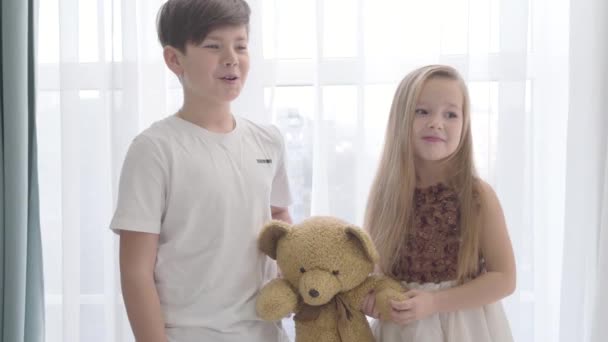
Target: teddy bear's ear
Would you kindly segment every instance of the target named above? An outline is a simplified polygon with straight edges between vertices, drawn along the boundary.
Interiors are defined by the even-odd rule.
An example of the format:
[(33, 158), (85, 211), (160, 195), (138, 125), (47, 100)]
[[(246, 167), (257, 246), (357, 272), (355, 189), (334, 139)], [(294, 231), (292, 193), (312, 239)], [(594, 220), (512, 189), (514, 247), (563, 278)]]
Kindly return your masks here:
[(372, 263), (376, 264), (379, 260), (379, 256), (377, 251), (371, 239), (367, 233), (361, 229), (353, 226), (350, 226), (345, 229), (348, 237), (354, 240), (369, 259)]
[(273, 220), (265, 225), (258, 239), (258, 248), (264, 253), (276, 261), (276, 253), (279, 240), (284, 236), (291, 230), (290, 225), (282, 221), (277, 220)]

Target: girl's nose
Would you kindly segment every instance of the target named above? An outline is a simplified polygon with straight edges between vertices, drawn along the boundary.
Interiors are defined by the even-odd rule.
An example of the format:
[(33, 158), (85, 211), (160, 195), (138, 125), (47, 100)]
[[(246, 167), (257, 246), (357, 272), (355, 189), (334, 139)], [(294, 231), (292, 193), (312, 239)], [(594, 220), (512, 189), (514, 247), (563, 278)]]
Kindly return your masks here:
[(440, 129), (443, 127), (443, 122), (441, 116), (436, 114), (432, 114), (429, 120), (429, 128), (433, 128)]

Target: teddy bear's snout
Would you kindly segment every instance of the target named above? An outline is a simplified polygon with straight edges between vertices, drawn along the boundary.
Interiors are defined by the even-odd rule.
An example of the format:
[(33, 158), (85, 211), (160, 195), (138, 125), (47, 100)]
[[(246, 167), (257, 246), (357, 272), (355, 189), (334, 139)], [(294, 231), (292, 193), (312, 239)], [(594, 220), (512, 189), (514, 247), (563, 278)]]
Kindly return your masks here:
[(337, 293), (341, 291), (341, 285), (337, 278), (328, 271), (318, 269), (314, 269), (302, 275), (299, 285), (299, 291), (305, 303), (316, 306), (318, 305), (322, 305), (330, 301)]

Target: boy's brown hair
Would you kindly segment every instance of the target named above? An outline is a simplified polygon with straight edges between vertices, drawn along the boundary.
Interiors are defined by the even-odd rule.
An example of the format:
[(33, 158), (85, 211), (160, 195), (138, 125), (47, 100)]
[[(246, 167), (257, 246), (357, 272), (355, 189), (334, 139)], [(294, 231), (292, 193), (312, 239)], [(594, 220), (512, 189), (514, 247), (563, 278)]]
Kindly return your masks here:
[(250, 9), (247, 3), (243, 0), (168, 0), (159, 10), (157, 17), (157, 32), (160, 43), (164, 47), (169, 45), (185, 53), (185, 48), (187, 43), (199, 44), (203, 41), (209, 32), (217, 28), (225, 26), (233, 26), (246, 25), (248, 30), (249, 25)]

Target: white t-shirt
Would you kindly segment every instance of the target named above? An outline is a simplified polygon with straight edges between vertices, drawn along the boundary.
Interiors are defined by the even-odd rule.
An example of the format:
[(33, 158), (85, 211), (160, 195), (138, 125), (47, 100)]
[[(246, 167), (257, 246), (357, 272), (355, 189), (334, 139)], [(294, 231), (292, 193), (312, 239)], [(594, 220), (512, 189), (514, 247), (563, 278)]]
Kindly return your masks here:
[(257, 236), (262, 227), (271, 217), (270, 206), (286, 207), (292, 202), (286, 171), (283, 139), (277, 127), (257, 125), (243, 118), (235, 117), (236, 125), (234, 130), (225, 134), (211, 132), (173, 115), (154, 124), (134, 139), (125, 158), (120, 180), (117, 207), (110, 226), (114, 231), (127, 230), (160, 234), (154, 277), (170, 341), (188, 342), (201, 341), (257, 341), (264, 342), (285, 340), (281, 324), (261, 321), (255, 313), (255, 295), (263, 284), (276, 276), (276, 264), (257, 250)]

